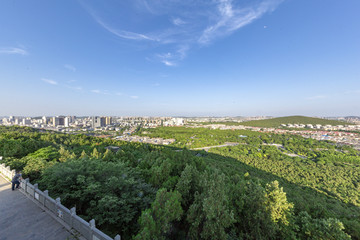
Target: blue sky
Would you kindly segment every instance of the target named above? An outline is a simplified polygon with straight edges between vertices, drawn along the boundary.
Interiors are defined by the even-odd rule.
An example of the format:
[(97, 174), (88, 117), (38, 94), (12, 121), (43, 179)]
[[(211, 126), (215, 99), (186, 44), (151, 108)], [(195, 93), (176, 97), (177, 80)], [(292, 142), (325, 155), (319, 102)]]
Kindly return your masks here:
[(40, 0), (25, 1), (15, 0), (3, 0), (0, 9), (0, 115), (123, 115), (172, 116), (245, 116), (262, 115), (281, 116), (298, 114), (312, 116), (360, 115), (360, 0), (339, 1), (335, 0), (205, 0), (121, 0), (94, 1), (56, 0), (52, 1)]

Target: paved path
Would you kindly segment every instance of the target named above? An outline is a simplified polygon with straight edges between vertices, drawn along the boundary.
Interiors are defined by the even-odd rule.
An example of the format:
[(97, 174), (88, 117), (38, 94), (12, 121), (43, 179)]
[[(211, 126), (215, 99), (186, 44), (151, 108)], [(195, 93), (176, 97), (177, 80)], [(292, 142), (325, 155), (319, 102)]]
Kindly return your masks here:
[(221, 145), (211, 146), (206, 147), (194, 148), (190, 150), (203, 150), (207, 151), (212, 148), (218, 148), (232, 146), (236, 146), (240, 144), (238, 143), (225, 143)]
[(274, 144), (276, 143), (270, 144), (263, 143), (262, 145), (273, 146), (278, 147), (276, 148), (284, 154), (291, 157), (299, 157), (303, 159), (304, 159), (308, 158), (306, 156), (298, 155), (299, 154), (285, 152), (285, 149), (283, 145), (279, 144)]
[(56, 240), (75, 239), (64, 227), (18, 190), (12, 191), (11, 188), (11, 184), (8, 182), (0, 175), (0, 240), (11, 240), (15, 239), (24, 240)]

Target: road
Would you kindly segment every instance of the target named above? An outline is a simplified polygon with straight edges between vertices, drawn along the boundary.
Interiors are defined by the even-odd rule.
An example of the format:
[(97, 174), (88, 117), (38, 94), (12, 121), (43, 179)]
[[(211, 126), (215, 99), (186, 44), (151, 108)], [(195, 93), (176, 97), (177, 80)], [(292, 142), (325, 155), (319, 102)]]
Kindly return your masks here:
[(194, 148), (191, 150), (203, 150), (207, 151), (212, 148), (218, 148), (222, 147), (235, 146), (239, 145), (239, 143), (233, 143), (227, 142), (229, 143), (225, 143), (221, 145), (211, 146), (198, 148)]

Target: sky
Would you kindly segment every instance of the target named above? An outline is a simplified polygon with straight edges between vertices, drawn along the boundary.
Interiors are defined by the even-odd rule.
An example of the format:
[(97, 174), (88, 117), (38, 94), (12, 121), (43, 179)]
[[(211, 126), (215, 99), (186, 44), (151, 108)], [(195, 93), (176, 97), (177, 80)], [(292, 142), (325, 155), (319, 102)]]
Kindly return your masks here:
[(34, 0), (30, 1), (14, 0), (2, 0), (0, 10), (0, 116), (108, 115), (113, 116), (280, 116), (296, 115), (317, 116), (360, 116), (360, 0), (187, 0), (108, 0), (104, 1), (86, 0)]

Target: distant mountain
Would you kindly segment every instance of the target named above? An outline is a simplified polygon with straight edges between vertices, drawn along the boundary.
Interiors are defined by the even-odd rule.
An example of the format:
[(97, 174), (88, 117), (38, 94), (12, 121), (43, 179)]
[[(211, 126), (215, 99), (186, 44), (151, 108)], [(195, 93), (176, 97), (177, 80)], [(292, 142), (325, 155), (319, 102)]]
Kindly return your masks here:
[(240, 123), (241, 125), (259, 127), (278, 127), (282, 125), (280, 124), (310, 124), (317, 125), (315, 124), (328, 125), (352, 125), (351, 123), (340, 121), (323, 119), (319, 118), (300, 116), (288, 116), (286, 117), (281, 117), (263, 120), (257, 120), (245, 122)]

